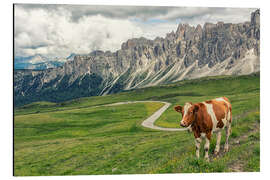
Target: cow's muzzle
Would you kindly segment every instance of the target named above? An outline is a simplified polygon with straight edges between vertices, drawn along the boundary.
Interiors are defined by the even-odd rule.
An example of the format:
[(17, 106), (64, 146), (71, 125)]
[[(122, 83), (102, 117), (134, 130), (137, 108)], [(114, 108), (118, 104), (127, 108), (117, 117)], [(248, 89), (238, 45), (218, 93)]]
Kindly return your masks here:
[(186, 127), (188, 126), (184, 123), (182, 122), (181, 121), (180, 126), (185, 127)]

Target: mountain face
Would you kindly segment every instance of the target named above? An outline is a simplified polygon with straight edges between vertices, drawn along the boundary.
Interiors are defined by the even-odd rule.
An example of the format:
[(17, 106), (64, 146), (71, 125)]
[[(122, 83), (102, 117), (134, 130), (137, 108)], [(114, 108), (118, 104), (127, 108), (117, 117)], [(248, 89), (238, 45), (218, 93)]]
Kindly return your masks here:
[(40, 70), (44, 70), (46, 69), (59, 67), (63, 65), (66, 61), (73, 60), (73, 59), (75, 55), (73, 52), (71, 55), (66, 58), (59, 58), (57, 57), (53, 58), (49, 58), (42, 55), (38, 54), (34, 56), (24, 57), (16, 56), (14, 60), (14, 69), (27, 69)]
[(131, 39), (121, 45), (121, 49), (113, 53), (109, 51), (95, 51), (85, 55), (74, 55), (74, 60), (65, 62), (61, 67), (39, 71), (25, 70), (18, 70), (14, 72), (14, 81), (15, 105), (19, 105), (39, 100), (60, 101), (80, 97), (98, 95), (103, 95), (117, 92), (128, 89), (145, 87), (187, 79), (197, 78), (205, 76), (220, 75), (235, 75), (248, 74), (259, 71), (260, 67), (260, 12), (257, 10), (251, 14), (251, 21), (237, 24), (218, 22), (217, 24), (205, 23), (203, 27), (200, 26), (194, 27), (187, 24), (179, 24), (177, 30), (167, 34), (165, 38), (158, 37), (152, 41), (145, 38), (137, 38)]

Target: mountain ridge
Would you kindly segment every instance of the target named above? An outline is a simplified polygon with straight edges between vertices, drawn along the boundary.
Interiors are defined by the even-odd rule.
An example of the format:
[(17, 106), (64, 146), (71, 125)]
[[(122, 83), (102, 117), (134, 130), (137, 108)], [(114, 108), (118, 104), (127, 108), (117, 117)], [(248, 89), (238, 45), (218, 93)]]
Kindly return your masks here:
[[(59, 67), (33, 72), (26, 72), (18, 71), (14, 72), (15, 79), (14, 83), (15, 95), (15, 103), (21, 104), (25, 100), (27, 103), (33, 97), (39, 96), (39, 99), (44, 100), (61, 101), (61, 98), (57, 99), (56, 96), (62, 93), (71, 98), (98, 95), (104, 95), (130, 89), (150, 86), (182, 80), (215, 75), (234, 75), (248, 74), (259, 71), (260, 65), (259, 59), (260, 49), (260, 11), (257, 10), (251, 14), (251, 21), (237, 24), (219, 22), (215, 24), (211, 23), (205, 23), (203, 27), (200, 24), (195, 27), (187, 24), (180, 24), (175, 32), (168, 33), (165, 38), (158, 37), (153, 40), (150, 40), (143, 37), (130, 39), (121, 44), (121, 48), (115, 52), (97, 50), (85, 55), (74, 55), (73, 61), (68, 61)], [(47, 93), (55, 93), (54, 98), (42, 98)]]
[(14, 68), (15, 70), (22, 69), (39, 70), (43, 70), (51, 68), (54, 68), (62, 66), (67, 61), (73, 60), (74, 56), (76, 55), (75, 53), (71, 53), (68, 57), (64, 58), (54, 57), (47, 57), (41, 54), (37, 54), (32, 56), (22, 57), (24, 56), (15, 56), (14, 61)]

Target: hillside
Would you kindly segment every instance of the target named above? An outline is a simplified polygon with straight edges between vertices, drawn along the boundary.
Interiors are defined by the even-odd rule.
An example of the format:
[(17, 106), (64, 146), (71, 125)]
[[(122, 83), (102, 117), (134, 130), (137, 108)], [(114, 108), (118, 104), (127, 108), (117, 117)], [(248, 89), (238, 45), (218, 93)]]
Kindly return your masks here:
[(131, 89), (158, 85), (175, 82), (185, 79), (193, 79), (207, 76), (224, 75), (240, 75), (258, 72), (260, 67), (260, 12), (257, 10), (251, 14), (250, 22), (245, 22), (236, 24), (220, 22), (216, 24), (208, 23), (194, 27), (187, 24), (179, 24), (178, 28), (170, 33), (164, 38), (158, 37), (153, 40), (150, 40), (142, 37), (138, 38), (130, 39), (122, 44), (121, 48), (115, 52), (105, 51), (95, 51), (85, 55), (78, 55), (74, 56), (74, 60), (66, 62), (63, 66), (42, 71), (28, 72), (19, 70), (14, 72), (15, 105), (18, 106), (37, 101), (51, 101), (58, 102), (83, 97), (109, 94)]
[[(260, 171), (260, 78), (258, 73), (250, 75), (240, 76), (226, 76), (208, 77), (192, 80), (186, 80), (166, 85), (131, 90), (117, 94), (76, 99), (60, 103), (38, 102), (15, 108), (14, 129), (14, 145), (15, 152), (14, 167), (16, 176), (33, 175), (116, 174), (168, 173), (201, 172)], [(154, 130), (142, 127), (140, 123), (164, 105), (160, 103), (138, 103), (115, 106), (99, 106), (107, 104), (126, 101), (145, 100), (158, 100), (173, 103), (155, 123), (163, 127), (179, 127), (180, 115), (173, 110), (173, 106), (187, 102), (197, 102), (221, 96), (225, 96), (229, 98), (232, 104), (233, 122), (230, 143), (230, 151), (226, 154), (221, 153), (219, 157), (213, 157), (212, 153), (214, 149), (215, 135), (211, 141), (210, 150), (210, 164), (201, 159), (195, 159), (195, 149), (193, 135), (186, 132), (170, 132)], [(223, 135), (221, 143), (224, 144), (225, 139)]]

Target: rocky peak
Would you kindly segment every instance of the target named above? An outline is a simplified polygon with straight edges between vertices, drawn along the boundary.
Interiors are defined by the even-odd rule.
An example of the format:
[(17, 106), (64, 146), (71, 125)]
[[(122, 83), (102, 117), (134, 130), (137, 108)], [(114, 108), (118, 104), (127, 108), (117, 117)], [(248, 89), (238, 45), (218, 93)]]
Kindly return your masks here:
[(207, 30), (211, 29), (217, 25), (212, 23), (206, 22), (204, 25), (203, 29), (207, 31)]
[(199, 23), (195, 29), (195, 33), (202, 33), (202, 28), (200, 24)]
[[(194, 27), (192, 27), (188, 24), (179, 24), (179, 25), (176, 32), (176, 36), (178, 40), (183, 40), (188, 38), (190, 34), (188, 33), (192, 33), (194, 32)], [(193, 32), (192, 31), (193, 29)]]
[(99, 56), (104, 55), (104, 52), (101, 50), (97, 50), (92, 52), (88, 55), (93, 56)]
[(255, 26), (259, 26), (260, 24), (260, 11), (258, 8), (256, 11), (251, 14), (251, 24)]
[(175, 34), (173, 30), (171, 33), (167, 33), (166, 36), (166, 38), (164, 39), (173, 40), (175, 39)]
[(130, 39), (128, 40), (127, 41), (127, 42), (122, 43), (121, 48), (123, 50), (129, 49), (135, 46), (135, 39)]
[(224, 24), (224, 22), (223, 21), (219, 21), (218, 23), (217, 21), (217, 27), (222, 28), (222, 27)]
[(128, 39), (126, 42), (122, 43), (121, 48), (123, 50), (131, 49), (137, 46), (139, 46), (143, 44), (148, 44), (152, 41), (150, 40), (149, 40), (143, 37), (138, 38)]

